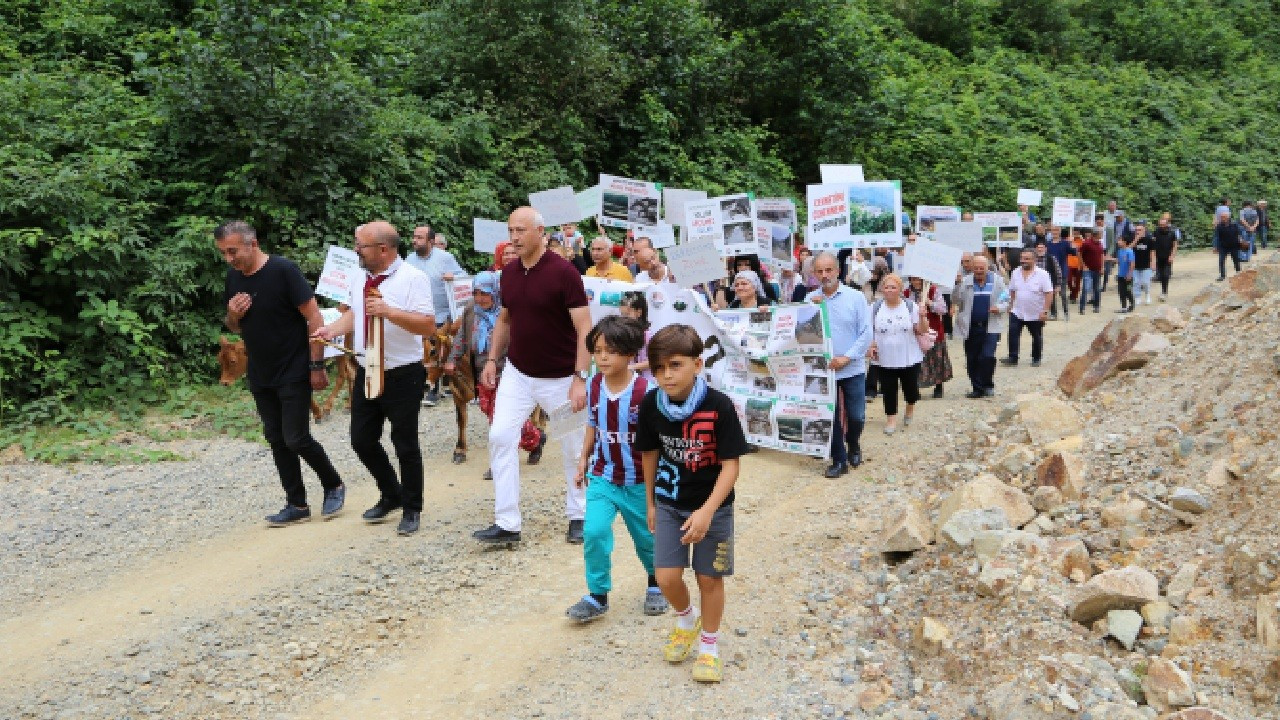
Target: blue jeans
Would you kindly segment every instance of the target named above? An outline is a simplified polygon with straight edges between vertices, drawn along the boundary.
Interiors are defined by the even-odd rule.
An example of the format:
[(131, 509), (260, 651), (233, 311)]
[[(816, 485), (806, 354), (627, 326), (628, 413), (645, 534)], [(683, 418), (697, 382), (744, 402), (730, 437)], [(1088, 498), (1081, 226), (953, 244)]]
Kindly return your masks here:
[(865, 422), (866, 396), (866, 377), (864, 373), (837, 380), (836, 385), (839, 397), (843, 400), (844, 410), (843, 416), (838, 410), (835, 414), (831, 442), (831, 458), (834, 463), (848, 462), (849, 452), (860, 452), (860, 436)]
[(1256, 253), (1257, 249), (1257, 231), (1250, 232), (1242, 230), (1242, 237), (1248, 242), (1249, 250), (1246, 259)]
[(1082, 275), (1082, 285), (1079, 303), (1079, 312), (1083, 313), (1086, 304), (1092, 304), (1096, 310), (1100, 307), (1101, 286), (1100, 283), (1101, 272), (1084, 269)]

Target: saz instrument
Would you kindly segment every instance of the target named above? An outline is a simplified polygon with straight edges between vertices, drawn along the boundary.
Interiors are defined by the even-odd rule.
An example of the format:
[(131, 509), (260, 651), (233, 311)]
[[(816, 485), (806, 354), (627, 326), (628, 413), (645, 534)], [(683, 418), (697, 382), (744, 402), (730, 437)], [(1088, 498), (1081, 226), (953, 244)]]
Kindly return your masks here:
[[(384, 317), (369, 317), (366, 313), (365, 342), (365, 397), (369, 399), (380, 397), (384, 388)], [(382, 294), (375, 288), (371, 288), (365, 291), (365, 298), (381, 298)]]

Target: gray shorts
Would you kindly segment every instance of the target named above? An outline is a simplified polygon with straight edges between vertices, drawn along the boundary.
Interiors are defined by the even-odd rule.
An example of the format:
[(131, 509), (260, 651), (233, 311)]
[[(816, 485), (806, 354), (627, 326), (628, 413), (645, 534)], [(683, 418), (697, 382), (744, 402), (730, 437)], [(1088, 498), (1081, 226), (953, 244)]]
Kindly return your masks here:
[(690, 566), (690, 547), (692, 547), (692, 568), (696, 574), (711, 577), (733, 576), (733, 505), (722, 506), (714, 513), (706, 535), (702, 540), (691, 545), (683, 545), (680, 540), (686, 532), (679, 529), (692, 513), (674, 508), (659, 502), (656, 507), (656, 530), (654, 534), (654, 566), (658, 568), (684, 568)]

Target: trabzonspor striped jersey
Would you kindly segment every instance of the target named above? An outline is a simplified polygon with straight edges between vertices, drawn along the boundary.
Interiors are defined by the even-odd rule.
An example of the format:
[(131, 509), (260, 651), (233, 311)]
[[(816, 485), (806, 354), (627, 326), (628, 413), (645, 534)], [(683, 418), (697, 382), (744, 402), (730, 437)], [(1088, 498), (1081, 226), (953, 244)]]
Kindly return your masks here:
[(633, 446), (641, 403), (651, 386), (646, 379), (634, 373), (628, 386), (615, 396), (611, 396), (604, 382), (603, 374), (594, 375), (588, 386), (588, 414), (587, 425), (595, 430), (595, 441), (586, 472), (594, 477), (603, 478), (620, 487), (643, 483), (641, 455)]

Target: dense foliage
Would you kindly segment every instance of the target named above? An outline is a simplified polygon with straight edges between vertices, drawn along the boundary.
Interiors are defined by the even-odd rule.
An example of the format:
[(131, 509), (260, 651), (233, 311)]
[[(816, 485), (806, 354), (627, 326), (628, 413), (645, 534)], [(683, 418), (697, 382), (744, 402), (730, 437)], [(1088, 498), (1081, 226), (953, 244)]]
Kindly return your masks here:
[(1017, 186), (1120, 202), (1141, 215), (1168, 209), (1193, 236), (1203, 234), (1217, 196), (1260, 197), (1276, 186), (1278, 87), (1276, 2), (1243, 0), (1226, 8), (1201, 0), (1019, 0), (367, 0), (11, 0), (0, 5), (0, 400), (0, 423), (58, 421), (78, 406), (145, 402), (173, 382), (208, 378), (218, 329), (222, 269), (208, 232), (220, 218), (243, 217), (259, 226), (266, 248), (295, 258), (314, 274), (328, 242), (346, 242), (355, 224), (380, 216), (406, 227), (425, 220), (466, 245), (472, 216), (500, 218), (530, 192), (564, 183), (584, 187), (603, 171), (718, 192), (744, 190), (801, 197), (822, 162), (862, 162), (869, 176), (902, 179), (906, 205), (947, 202), (984, 210), (1008, 209)]

